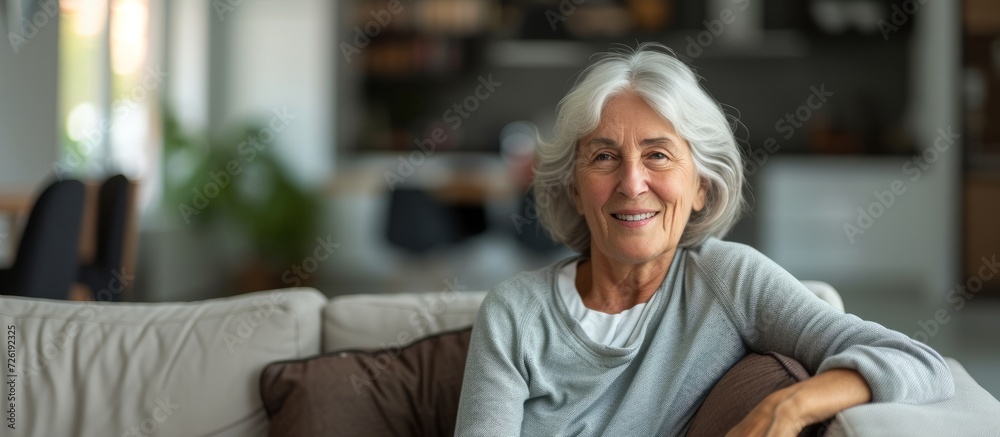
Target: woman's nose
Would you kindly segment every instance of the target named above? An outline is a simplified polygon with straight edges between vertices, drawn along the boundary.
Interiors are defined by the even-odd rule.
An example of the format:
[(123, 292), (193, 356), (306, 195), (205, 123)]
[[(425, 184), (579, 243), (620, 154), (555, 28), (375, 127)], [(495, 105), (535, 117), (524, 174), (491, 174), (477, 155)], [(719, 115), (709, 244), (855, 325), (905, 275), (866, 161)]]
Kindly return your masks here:
[(619, 169), (619, 176), (620, 178), (617, 191), (629, 198), (635, 198), (649, 190), (647, 181), (648, 175), (645, 169), (638, 160), (630, 159), (622, 163)]

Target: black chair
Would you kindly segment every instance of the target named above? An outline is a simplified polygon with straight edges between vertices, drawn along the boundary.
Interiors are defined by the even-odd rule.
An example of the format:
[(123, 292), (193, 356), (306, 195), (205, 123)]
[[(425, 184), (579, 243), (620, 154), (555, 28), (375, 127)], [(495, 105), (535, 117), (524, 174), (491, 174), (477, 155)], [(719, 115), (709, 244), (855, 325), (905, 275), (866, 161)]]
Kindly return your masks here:
[(466, 239), (484, 232), (487, 227), (484, 207), (480, 205), (447, 204), (440, 201), (424, 190), (415, 189), (397, 188), (391, 194), (390, 201), (387, 236), (390, 243), (415, 255), (423, 254), (432, 250), (452, 246)]
[(65, 299), (75, 278), (78, 265), (78, 250), (85, 195), (85, 188), (79, 180), (65, 180), (52, 183), (40, 195), (33, 206), (19, 243), (14, 263), (10, 269), (0, 270), (0, 294), (55, 299)]
[[(104, 301), (118, 301), (122, 300), (120, 290), (129, 284), (121, 284), (118, 290), (110, 290), (115, 273), (122, 268), (125, 248), (125, 236), (129, 212), (130, 182), (124, 175), (115, 175), (106, 180), (101, 186), (98, 198), (97, 234), (95, 245), (95, 254), (92, 263), (79, 266), (76, 282), (88, 286), (96, 299)], [(105, 289), (113, 292), (109, 294), (103, 293), (98, 297), (99, 292)]]

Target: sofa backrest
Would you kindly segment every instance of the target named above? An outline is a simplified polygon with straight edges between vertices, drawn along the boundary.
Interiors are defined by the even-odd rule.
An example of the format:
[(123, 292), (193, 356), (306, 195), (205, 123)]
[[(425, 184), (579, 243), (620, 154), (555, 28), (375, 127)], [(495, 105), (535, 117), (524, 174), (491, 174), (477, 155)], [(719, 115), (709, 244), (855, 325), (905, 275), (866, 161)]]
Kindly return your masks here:
[(479, 307), (487, 293), (482, 291), (464, 292), (449, 291), (441, 292), (399, 294), (373, 294), (340, 296), (332, 298), (323, 311), (323, 352), (351, 349), (375, 349), (410, 343), (414, 340), (439, 332), (456, 329), (472, 325)]
[[(0, 296), (0, 325), (4, 328), (16, 365), (14, 384), (16, 430), (23, 435), (54, 436), (71, 435), (266, 436), (268, 423), (258, 392), (259, 374), (270, 362), (314, 355), (320, 352), (320, 316), (327, 298), (313, 289), (287, 289), (191, 303), (115, 304), (78, 303)], [(5, 395), (10, 387), (4, 383)]]

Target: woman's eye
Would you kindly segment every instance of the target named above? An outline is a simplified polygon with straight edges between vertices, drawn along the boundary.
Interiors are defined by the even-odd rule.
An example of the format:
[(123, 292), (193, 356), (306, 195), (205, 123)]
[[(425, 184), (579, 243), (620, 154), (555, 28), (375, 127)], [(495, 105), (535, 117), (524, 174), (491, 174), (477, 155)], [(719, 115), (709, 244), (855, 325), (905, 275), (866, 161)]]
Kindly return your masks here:
[(595, 161), (608, 161), (614, 158), (611, 155), (607, 153), (600, 153), (595, 157)]
[(668, 159), (667, 155), (661, 152), (655, 152), (650, 155), (652, 159), (659, 160), (663, 160)]

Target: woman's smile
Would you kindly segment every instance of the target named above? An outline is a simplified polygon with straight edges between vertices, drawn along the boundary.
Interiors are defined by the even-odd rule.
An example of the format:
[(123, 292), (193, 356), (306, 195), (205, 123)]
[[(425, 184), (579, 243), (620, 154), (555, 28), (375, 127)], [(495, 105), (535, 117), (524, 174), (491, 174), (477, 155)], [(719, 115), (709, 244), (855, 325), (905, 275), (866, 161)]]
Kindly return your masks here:
[(652, 222), (654, 218), (659, 215), (659, 211), (641, 210), (622, 210), (611, 214), (613, 221), (626, 228), (640, 228)]

